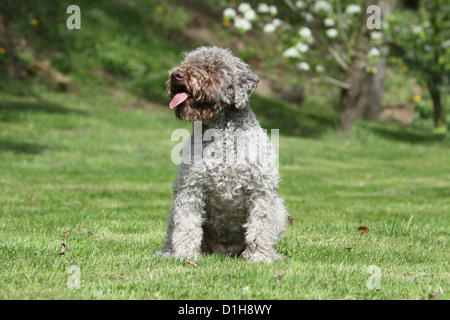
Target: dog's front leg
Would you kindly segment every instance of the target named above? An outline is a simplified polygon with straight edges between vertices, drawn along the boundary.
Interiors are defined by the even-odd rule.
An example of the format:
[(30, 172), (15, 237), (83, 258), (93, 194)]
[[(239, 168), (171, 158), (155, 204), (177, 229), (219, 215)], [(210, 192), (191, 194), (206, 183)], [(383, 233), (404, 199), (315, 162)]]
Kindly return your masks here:
[(276, 195), (269, 191), (259, 191), (250, 196), (248, 210), (249, 214), (247, 222), (244, 226), (246, 229), (245, 239), (246, 243), (246, 248), (243, 253), (243, 257), (255, 261), (267, 262), (270, 263), (281, 258), (281, 255), (277, 254), (274, 248), (280, 233), (279, 227), (280, 223), (277, 220), (278, 216), (276, 210)]
[(180, 189), (175, 192), (174, 199), (169, 218), (168, 231), (166, 246), (170, 247), (171, 255), (178, 259), (187, 258), (197, 260), (201, 258), (201, 244), (203, 236), (203, 231), (202, 226), (205, 218), (203, 195), (201, 188), (193, 186), (187, 186), (184, 188)]

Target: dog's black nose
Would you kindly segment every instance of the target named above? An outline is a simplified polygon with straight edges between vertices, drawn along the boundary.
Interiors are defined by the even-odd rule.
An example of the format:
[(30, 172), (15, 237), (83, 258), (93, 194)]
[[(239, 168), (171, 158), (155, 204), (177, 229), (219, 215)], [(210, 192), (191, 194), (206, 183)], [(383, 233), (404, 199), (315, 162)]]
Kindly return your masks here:
[(176, 71), (172, 73), (171, 76), (174, 79), (178, 80), (182, 80), (184, 78), (184, 74), (182, 72)]

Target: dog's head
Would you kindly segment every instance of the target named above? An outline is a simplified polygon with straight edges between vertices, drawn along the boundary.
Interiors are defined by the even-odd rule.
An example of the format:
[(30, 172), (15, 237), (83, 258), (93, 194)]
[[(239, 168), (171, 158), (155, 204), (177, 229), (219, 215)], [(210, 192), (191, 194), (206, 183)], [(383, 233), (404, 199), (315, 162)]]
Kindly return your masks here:
[(175, 110), (177, 118), (190, 121), (204, 121), (212, 119), (221, 110), (226, 107), (241, 109), (247, 107), (250, 96), (256, 87), (259, 81), (258, 77), (250, 71), (248, 65), (238, 58), (233, 56), (230, 51), (216, 47), (201, 47), (184, 55), (184, 60), (179, 66), (174, 68), (169, 71), (169, 78), (166, 83), (168, 89), (168, 93), (171, 99), (170, 108)]

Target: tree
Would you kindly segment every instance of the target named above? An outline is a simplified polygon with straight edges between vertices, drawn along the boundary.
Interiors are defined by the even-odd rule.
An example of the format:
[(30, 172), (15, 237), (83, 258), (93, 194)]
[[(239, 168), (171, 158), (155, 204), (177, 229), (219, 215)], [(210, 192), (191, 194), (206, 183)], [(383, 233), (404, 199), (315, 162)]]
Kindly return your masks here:
[(433, 105), (434, 112), (433, 119), (436, 130), (446, 132), (446, 116), (445, 103), (446, 95), (449, 91), (450, 73), (450, 29), (450, 4), (445, 0), (429, 0), (425, 1), (420, 1), (419, 11), (404, 10), (397, 13), (394, 20), (391, 16), (386, 27), (386, 33), (391, 49), (391, 53), (407, 65), (412, 75), (416, 76), (418, 80), (428, 88)]
[(20, 73), (20, 69), (19, 60), (15, 49), (14, 40), (14, 36), (15, 34), (12, 22), (4, 15), (0, 12), (0, 71), (8, 76), (13, 79), (17, 78)]
[[(345, 11), (340, 0), (335, 0), (335, 6), (326, 1), (315, 1), (305, 0), (293, 2), (289, 0), (285, 0), (285, 4), (295, 13), (298, 19), (293, 22), (287, 23), (278, 18), (273, 18), (279, 10), (263, 3), (258, 4), (256, 12), (246, 3), (241, 3), (236, 10), (229, 8), (224, 11), (224, 21), (234, 21), (234, 26), (238, 31), (247, 32), (252, 28), (253, 24), (258, 25), (267, 33), (279, 32), (284, 45), (283, 56), (292, 61), (300, 70), (318, 75), (312, 82), (327, 82), (340, 87), (339, 115), (338, 130), (343, 131), (350, 129), (354, 124), (357, 118), (361, 116), (371, 120), (377, 120), (381, 107), (381, 99), (384, 88), (385, 67), (387, 52), (387, 47), (383, 47), (382, 34), (368, 27), (366, 9), (370, 5), (380, 6), (380, 2), (387, 11), (392, 7), (392, 0), (386, 1), (368, 1), (362, 6), (345, 1)], [(264, 19), (264, 14), (271, 15), (272, 19)]]

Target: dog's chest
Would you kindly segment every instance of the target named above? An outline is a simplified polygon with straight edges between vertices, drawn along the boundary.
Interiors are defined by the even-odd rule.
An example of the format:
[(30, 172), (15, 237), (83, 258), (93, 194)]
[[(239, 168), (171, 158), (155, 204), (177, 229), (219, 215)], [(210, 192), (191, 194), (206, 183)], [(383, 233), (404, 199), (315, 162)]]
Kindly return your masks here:
[(225, 130), (217, 130), (213, 131), (204, 137), (202, 149), (203, 151), (203, 168), (204, 180), (206, 183), (206, 189), (216, 197), (226, 201), (235, 201), (247, 191), (253, 189), (259, 183), (262, 169), (261, 161), (265, 160), (259, 154), (262, 148), (258, 148), (262, 140), (266, 143), (267, 136), (261, 138), (261, 134), (258, 130), (250, 131), (245, 131), (241, 129), (229, 128)]
[(213, 197), (223, 201), (234, 201), (243, 194), (245, 193), (251, 183), (251, 173), (240, 170), (231, 166), (218, 166), (213, 168), (209, 168), (206, 172), (206, 179), (207, 183), (206, 188)]

